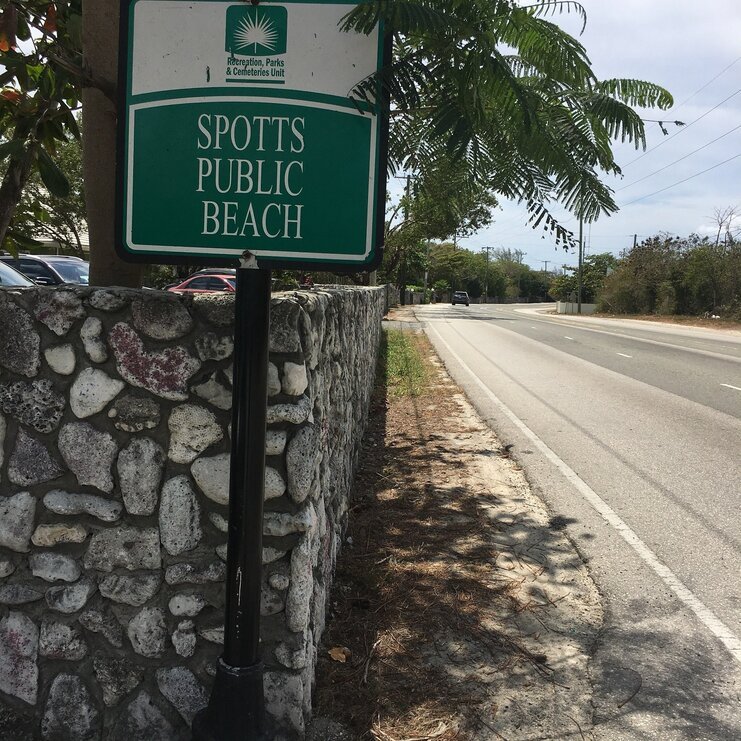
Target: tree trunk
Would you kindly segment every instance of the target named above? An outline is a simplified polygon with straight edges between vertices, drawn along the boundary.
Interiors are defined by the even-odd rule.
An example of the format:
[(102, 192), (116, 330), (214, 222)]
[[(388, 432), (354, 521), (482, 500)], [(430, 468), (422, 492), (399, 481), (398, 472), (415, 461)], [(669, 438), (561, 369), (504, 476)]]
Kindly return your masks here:
[[(90, 243), (90, 285), (139, 287), (141, 283), (142, 266), (121, 261), (114, 248), (116, 116), (115, 106), (97, 89), (85, 88), (83, 95), (84, 130), (83, 135), (83, 165)], [(83, 42), (85, 66), (97, 76), (114, 84), (117, 80), (119, 3), (112, 0), (86, 0), (83, 4)]]
[(17, 206), (20, 201), (32, 167), (32, 151), (28, 151), (19, 159), (10, 161), (5, 175), (0, 186), (0, 245), (3, 244), (7, 231)]

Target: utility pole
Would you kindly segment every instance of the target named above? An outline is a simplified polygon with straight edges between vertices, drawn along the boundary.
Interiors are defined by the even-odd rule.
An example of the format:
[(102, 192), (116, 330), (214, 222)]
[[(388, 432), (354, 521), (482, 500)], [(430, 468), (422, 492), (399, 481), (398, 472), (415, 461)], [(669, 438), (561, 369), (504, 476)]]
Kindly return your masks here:
[(578, 266), (578, 291), (577, 295), (578, 301), (578, 307), (577, 312), (580, 316), (582, 313), (582, 281), (583, 259), (583, 218), (580, 212), (579, 223), (579, 243)]
[(548, 273), (548, 265), (550, 261), (551, 260), (540, 260), (541, 263), (544, 263), (545, 267), (544, 268), (544, 272)]
[(484, 293), (485, 299), (485, 303), (488, 303), (488, 277), (489, 255), (490, 247), (486, 245), (485, 249), (486, 257), (485, 280)]

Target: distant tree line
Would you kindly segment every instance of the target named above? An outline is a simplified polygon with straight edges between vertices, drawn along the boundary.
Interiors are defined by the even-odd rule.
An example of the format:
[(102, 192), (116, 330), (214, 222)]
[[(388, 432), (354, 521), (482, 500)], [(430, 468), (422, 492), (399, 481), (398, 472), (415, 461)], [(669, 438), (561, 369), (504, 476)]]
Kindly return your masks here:
[[(661, 234), (645, 240), (628, 250), (619, 258), (607, 253), (587, 257), (584, 262), (582, 301), (598, 303), (598, 311), (618, 314), (699, 315), (710, 314), (741, 321), (741, 242), (726, 231), (725, 239), (694, 236), (683, 238)], [(576, 269), (570, 269), (567, 274), (553, 279), (548, 293), (557, 300), (567, 300), (576, 294), (577, 286)]]

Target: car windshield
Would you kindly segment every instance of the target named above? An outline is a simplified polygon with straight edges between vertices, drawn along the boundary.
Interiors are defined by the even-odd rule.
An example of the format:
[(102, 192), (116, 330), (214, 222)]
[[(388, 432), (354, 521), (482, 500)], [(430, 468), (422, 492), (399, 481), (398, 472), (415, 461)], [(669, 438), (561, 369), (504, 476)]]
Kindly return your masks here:
[(34, 283), (21, 273), (0, 261), (0, 286), (31, 286), (35, 285)]
[(88, 263), (81, 261), (54, 260), (49, 262), (61, 276), (65, 282), (88, 285), (89, 281), (89, 267)]
[(236, 279), (228, 278), (226, 280), (232, 288), (236, 290)]

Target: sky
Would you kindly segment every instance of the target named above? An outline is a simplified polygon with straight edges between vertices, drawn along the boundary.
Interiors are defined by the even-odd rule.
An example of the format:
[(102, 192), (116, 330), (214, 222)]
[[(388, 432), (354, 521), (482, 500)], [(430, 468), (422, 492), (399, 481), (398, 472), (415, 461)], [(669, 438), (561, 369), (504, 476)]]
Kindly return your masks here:
[[(614, 191), (620, 210), (611, 217), (602, 217), (592, 225), (584, 225), (585, 253), (618, 252), (631, 246), (636, 233), (638, 241), (664, 231), (678, 236), (715, 234), (714, 211), (730, 206), (738, 209), (741, 228), (741, 4), (734, 0), (582, 0), (588, 18), (585, 32), (579, 36), (582, 21), (574, 14), (548, 17), (581, 40), (599, 79), (618, 77), (648, 80), (667, 88), (676, 102), (671, 110), (640, 111), (645, 118), (685, 122), (686, 127), (667, 126), (669, 136), (665, 136), (657, 123), (646, 123), (646, 154), (628, 144), (615, 144), (616, 159), (624, 173), (622, 178), (605, 177), (605, 181)], [(504, 201), (494, 215), (494, 225), (460, 242), (460, 246), (479, 252), (485, 247), (519, 249), (525, 252), (523, 261), (535, 269), (552, 269), (577, 264), (577, 255), (556, 247), (552, 240), (527, 227), (525, 206)], [(563, 216), (562, 224), (577, 232), (578, 221), (555, 206), (552, 212)], [(715, 168), (680, 185), (674, 184), (710, 168)]]

